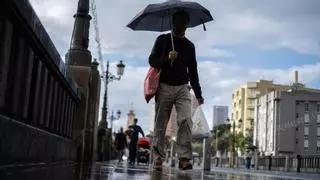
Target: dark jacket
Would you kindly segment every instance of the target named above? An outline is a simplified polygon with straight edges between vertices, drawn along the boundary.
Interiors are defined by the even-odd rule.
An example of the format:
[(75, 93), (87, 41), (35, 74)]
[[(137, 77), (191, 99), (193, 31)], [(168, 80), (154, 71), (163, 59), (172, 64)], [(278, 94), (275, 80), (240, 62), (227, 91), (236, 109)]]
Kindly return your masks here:
[(132, 125), (128, 127), (133, 129), (133, 132), (131, 136), (131, 143), (137, 143), (139, 135), (140, 132), (144, 137), (144, 133), (142, 129), (139, 125)]
[(123, 133), (117, 133), (115, 139), (115, 141), (116, 149), (120, 150), (125, 148), (127, 145), (126, 135)]
[(164, 34), (159, 36), (156, 40), (151, 53), (149, 57), (149, 62), (150, 66), (156, 68), (161, 69), (160, 82), (163, 83), (174, 86), (180, 86), (178, 85), (188, 84), (189, 80), (197, 98), (202, 98), (202, 94), (198, 76), (197, 65), (195, 50), (195, 46), (191, 41), (186, 38), (174, 38), (174, 43), (175, 49), (178, 53), (177, 57), (174, 61), (173, 66), (168, 58), (168, 53), (172, 50), (171, 39), (170, 34)]

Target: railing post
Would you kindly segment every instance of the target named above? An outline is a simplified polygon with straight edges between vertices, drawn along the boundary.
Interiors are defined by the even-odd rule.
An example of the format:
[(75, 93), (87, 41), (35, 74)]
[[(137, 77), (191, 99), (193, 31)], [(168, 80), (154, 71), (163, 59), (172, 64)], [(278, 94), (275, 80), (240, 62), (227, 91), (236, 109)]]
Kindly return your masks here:
[(299, 155), (297, 155), (297, 172), (300, 172), (301, 164), (301, 156)]
[(256, 151), (255, 156), (255, 163), (254, 161), (255, 165), (255, 169), (258, 170), (259, 168), (259, 157)]
[(269, 154), (268, 159), (268, 170), (271, 171), (272, 163), (272, 158)]
[(289, 156), (286, 156), (285, 161), (285, 171), (288, 172), (289, 168)]

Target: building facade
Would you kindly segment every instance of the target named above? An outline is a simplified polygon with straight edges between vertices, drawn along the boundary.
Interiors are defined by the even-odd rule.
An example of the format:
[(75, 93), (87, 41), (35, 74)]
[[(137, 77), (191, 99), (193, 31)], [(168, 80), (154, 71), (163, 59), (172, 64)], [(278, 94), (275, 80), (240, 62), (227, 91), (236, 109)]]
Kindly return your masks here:
[(276, 90), (283, 91), (287, 91), (293, 88), (295, 89), (306, 90), (310, 92), (320, 92), (320, 90), (318, 89), (305, 88), (304, 85), (298, 82), (298, 73), (296, 70), (295, 75), (295, 80), (293, 84), (289, 85), (274, 84), (273, 81), (261, 80), (254, 82), (249, 82), (239, 88), (234, 90), (232, 94), (231, 115), (231, 120), (235, 120), (236, 128), (236, 132), (242, 132), (246, 136), (252, 136), (253, 130), (254, 117), (254, 113), (255, 99), (260, 96), (272, 91)]
[(253, 142), (257, 147), (259, 152), (269, 155), (320, 155), (320, 93), (316, 93), (300, 90), (289, 92), (281, 91), (274, 91), (257, 98), (255, 108), (255, 121)]
[(228, 106), (218, 106), (214, 105), (213, 108), (213, 117), (212, 128), (217, 125), (225, 123), (228, 117)]

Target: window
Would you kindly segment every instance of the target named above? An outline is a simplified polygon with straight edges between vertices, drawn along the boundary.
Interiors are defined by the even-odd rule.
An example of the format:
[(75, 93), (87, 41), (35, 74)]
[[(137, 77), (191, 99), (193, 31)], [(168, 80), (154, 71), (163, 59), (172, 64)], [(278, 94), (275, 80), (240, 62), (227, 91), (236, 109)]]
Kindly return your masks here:
[(309, 128), (310, 127), (306, 126), (304, 128), (304, 137), (308, 137), (309, 135)]
[(239, 106), (241, 106), (241, 100), (239, 100), (238, 104), (239, 102)]
[(300, 114), (298, 113), (296, 113), (296, 118), (299, 118), (300, 116)]
[(304, 128), (304, 137), (308, 137), (309, 133), (309, 128), (310, 127), (306, 126)]
[(309, 149), (309, 141), (308, 140), (304, 140), (304, 149), (307, 150)]
[(317, 117), (317, 123), (320, 124), (320, 114), (318, 114)]
[(320, 140), (317, 140), (317, 151), (320, 151)]
[(309, 122), (309, 114), (305, 114), (304, 117), (304, 123), (308, 124)]
[(308, 140), (304, 140), (304, 150), (308, 150), (309, 148), (309, 144)]
[(309, 104), (307, 103), (305, 103), (305, 112), (309, 112)]
[(317, 130), (317, 137), (320, 137), (320, 127), (318, 125)]
[(320, 110), (320, 106), (319, 102), (316, 106), (317, 111), (319, 114)]

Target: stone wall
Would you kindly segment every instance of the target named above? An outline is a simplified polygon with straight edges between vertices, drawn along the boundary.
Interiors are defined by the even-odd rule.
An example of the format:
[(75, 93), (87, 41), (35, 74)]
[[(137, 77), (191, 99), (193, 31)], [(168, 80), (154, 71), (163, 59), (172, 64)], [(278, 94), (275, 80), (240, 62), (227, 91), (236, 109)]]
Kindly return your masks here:
[(0, 179), (8, 179), (12, 180), (17, 179), (35, 180), (40, 179), (73, 179), (76, 171), (76, 155), (77, 155), (75, 146), (72, 140), (55, 135), (22, 123), (4, 116), (0, 116)]
[(21, 180), (19, 179), (30, 180), (44, 179), (52, 180), (56, 179), (63, 180), (73, 180), (77, 174), (77, 163), (78, 155), (77, 146), (72, 139), (73, 129), (75, 117), (80, 99), (77, 85), (66, 68), (46, 31), (30, 5), (29, 1), (13, 0), (2, 0), (0, 3), (0, 179)]

